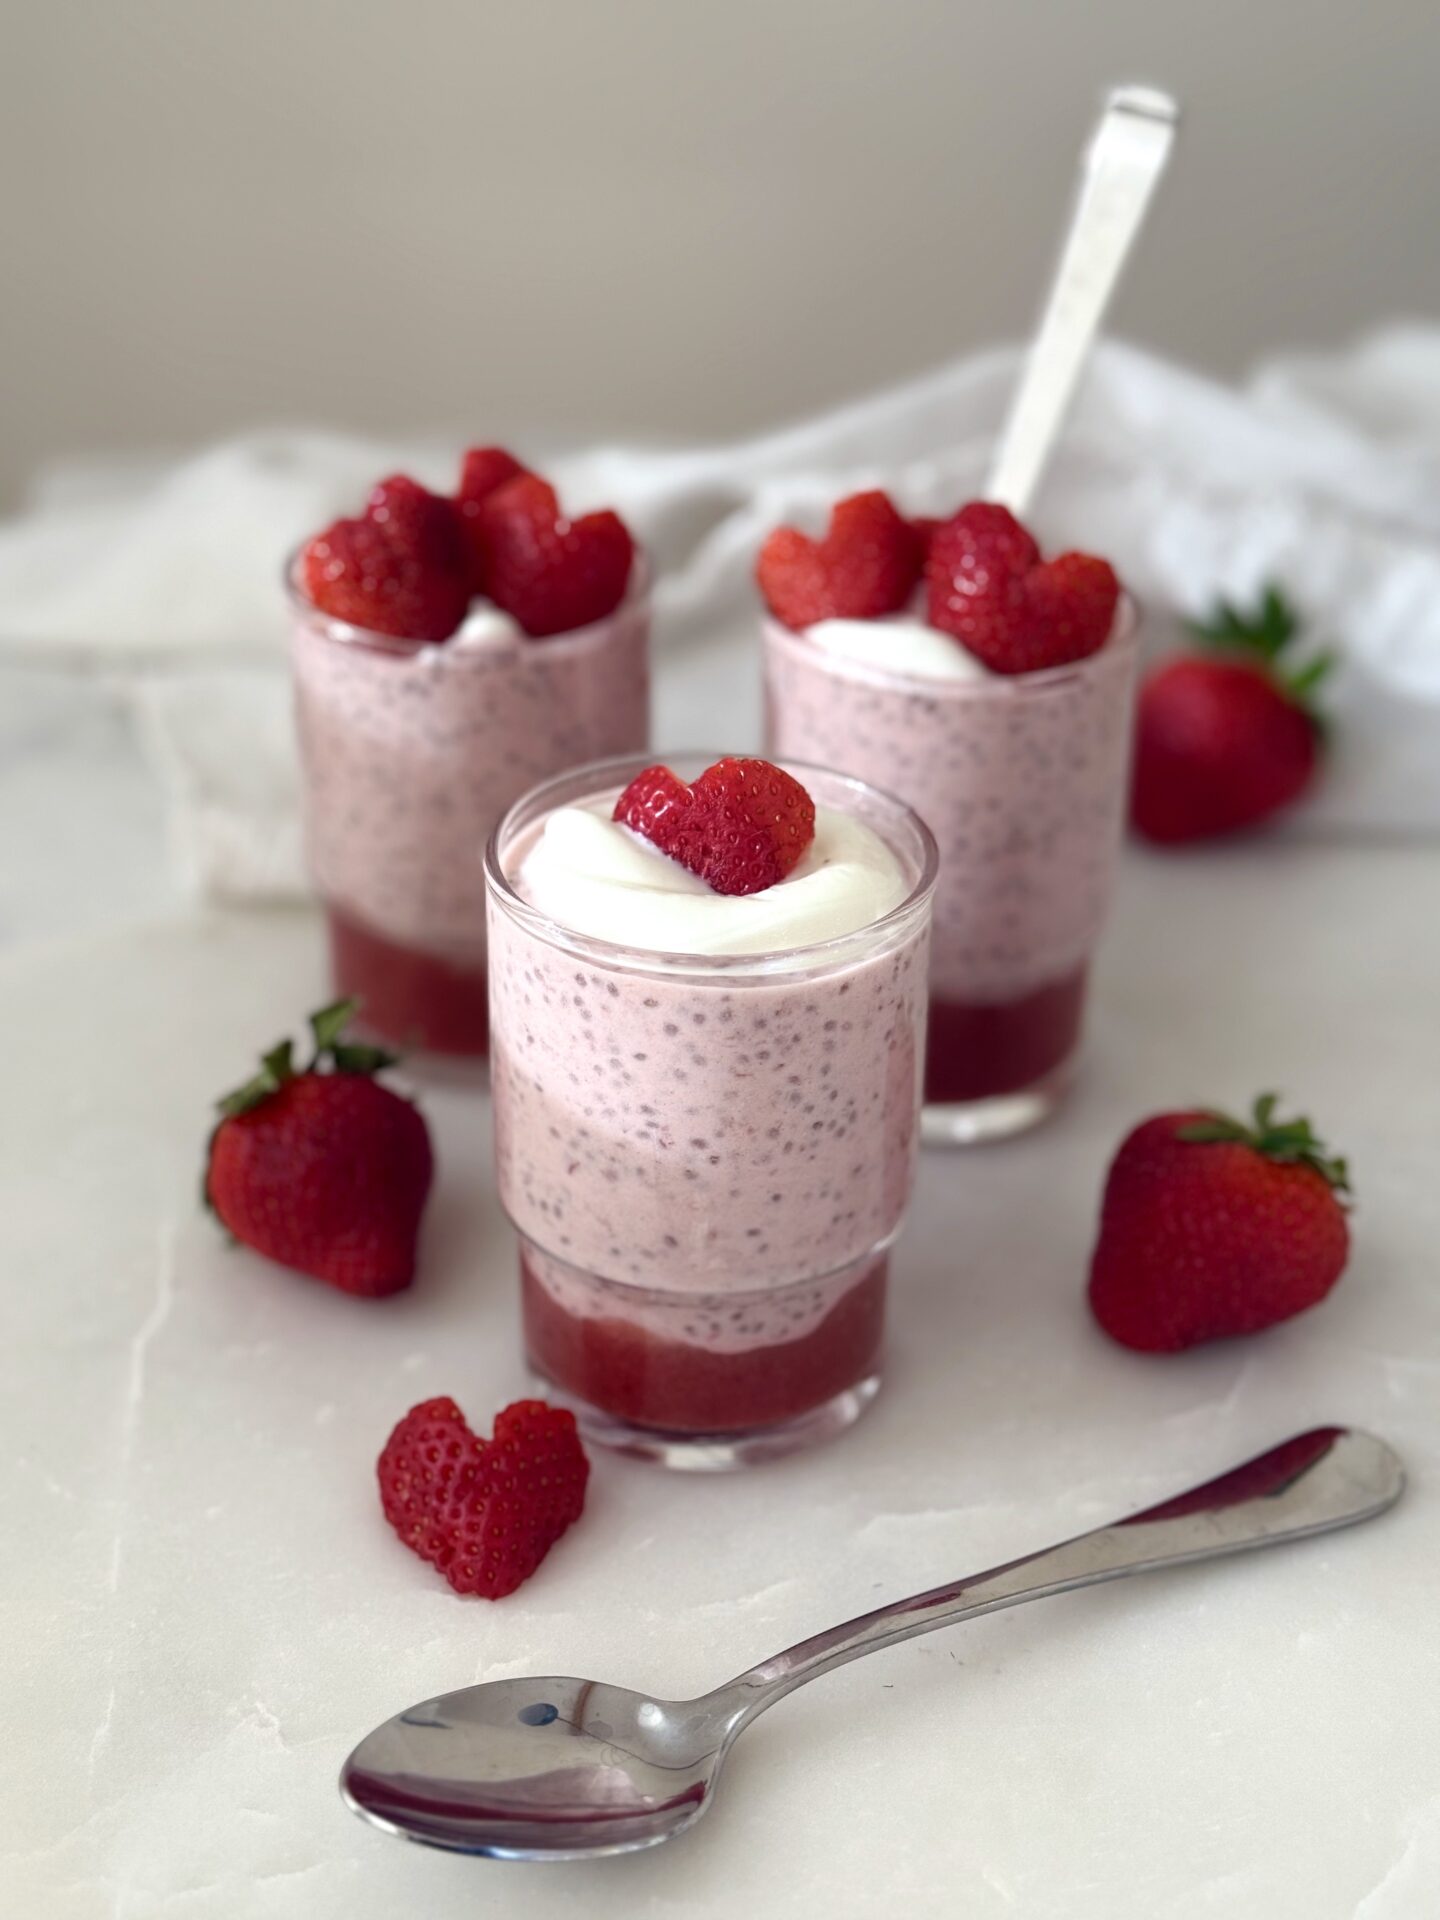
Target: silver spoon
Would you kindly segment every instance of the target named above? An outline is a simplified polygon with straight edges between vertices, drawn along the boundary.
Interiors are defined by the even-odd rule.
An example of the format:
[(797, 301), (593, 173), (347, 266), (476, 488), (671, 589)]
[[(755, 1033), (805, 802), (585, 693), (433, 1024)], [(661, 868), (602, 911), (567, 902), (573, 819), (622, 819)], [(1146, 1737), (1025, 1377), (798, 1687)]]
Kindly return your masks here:
[(1124, 87), (1111, 92), (1083, 161), (1081, 189), (1040, 326), (1002, 432), (983, 497), (1004, 504), (1023, 519), (1069, 409), (1081, 373), (1171, 151), (1180, 114), (1171, 96), (1150, 88)]
[(741, 1730), (785, 1694), (847, 1661), (956, 1621), (1091, 1584), (1327, 1531), (1380, 1514), (1399, 1497), (1405, 1476), (1390, 1448), (1362, 1432), (1330, 1427), (1304, 1433), (1205, 1485), (1108, 1527), (880, 1609), (815, 1635), (698, 1699), (672, 1702), (592, 1680), (544, 1676), (476, 1685), (418, 1704), (376, 1729), (352, 1752), (341, 1773), (341, 1794), (354, 1812), (388, 1832), (438, 1847), (508, 1859), (582, 1859), (654, 1846), (691, 1827), (711, 1803), (725, 1756)]

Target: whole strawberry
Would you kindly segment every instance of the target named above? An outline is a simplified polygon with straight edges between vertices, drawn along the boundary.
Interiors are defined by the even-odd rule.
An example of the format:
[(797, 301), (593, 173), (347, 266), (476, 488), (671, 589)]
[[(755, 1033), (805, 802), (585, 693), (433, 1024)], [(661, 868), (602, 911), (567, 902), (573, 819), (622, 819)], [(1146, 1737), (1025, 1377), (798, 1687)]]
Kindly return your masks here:
[(1255, 825), (1296, 801), (1312, 783), (1319, 763), (1322, 729), (1309, 697), (1333, 663), (1327, 655), (1288, 675), (1282, 663), (1298, 632), (1299, 622), (1279, 590), (1267, 587), (1257, 608), (1247, 613), (1221, 601), (1211, 621), (1190, 628), (1211, 650), (1162, 662), (1142, 683), (1138, 698), (1131, 814), (1136, 831), (1156, 844), (1175, 844), (1232, 834)]
[(218, 1104), (222, 1117), (210, 1136), (203, 1186), (204, 1199), (235, 1238), (278, 1263), (350, 1293), (376, 1297), (403, 1289), (413, 1280), (419, 1226), (434, 1171), (427, 1125), (415, 1106), (372, 1077), (394, 1059), (378, 1048), (345, 1042), (340, 1037), (358, 1003), (347, 1000), (311, 1016), (315, 1053), (305, 1068), (297, 1070), (288, 1038), (263, 1056), (261, 1073)]
[(1122, 1345), (1147, 1352), (1177, 1351), (1203, 1341), (1259, 1331), (1310, 1308), (1325, 1297), (1344, 1271), (1350, 1242), (1342, 1195), (1349, 1192), (1345, 1161), (1328, 1157), (1306, 1120), (1278, 1121), (1275, 1094), (1257, 1099), (1250, 1127), (1205, 1110), (1161, 1114), (1142, 1123), (1124, 1140), (1109, 1170), (1089, 1282), (1090, 1307), (1102, 1328)]
[(537, 1401), (515, 1402), (496, 1415), (493, 1438), (485, 1441), (471, 1430), (453, 1399), (441, 1397), (416, 1405), (395, 1427), (376, 1465), (384, 1514), (404, 1544), (437, 1567), (457, 1592), (498, 1599), (513, 1591), (537, 1569), (554, 1543), (582, 1513), (589, 1469), (572, 1414)]

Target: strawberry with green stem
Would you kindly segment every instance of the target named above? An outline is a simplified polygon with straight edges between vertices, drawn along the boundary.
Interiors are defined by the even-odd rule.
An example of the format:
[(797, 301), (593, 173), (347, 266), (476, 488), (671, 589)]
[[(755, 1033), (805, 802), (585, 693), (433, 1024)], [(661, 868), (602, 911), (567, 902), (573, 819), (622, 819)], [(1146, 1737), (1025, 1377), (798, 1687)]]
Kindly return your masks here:
[(221, 1117), (210, 1135), (202, 1190), (204, 1199), (235, 1239), (277, 1262), (351, 1293), (373, 1297), (401, 1290), (413, 1280), (420, 1221), (433, 1175), (433, 1156), (426, 1123), (415, 1106), (375, 1078), (395, 1059), (380, 1048), (341, 1038), (359, 1003), (346, 1000), (312, 1014), (313, 1056), (297, 1069), (292, 1041), (284, 1039), (262, 1056), (260, 1072), (217, 1104)]
[(1249, 1124), (1204, 1109), (1155, 1115), (1135, 1128), (1118, 1149), (1108, 1174), (1089, 1282), (1090, 1307), (1104, 1331), (1124, 1346), (1150, 1352), (1177, 1351), (1202, 1341), (1257, 1332), (1318, 1304), (1338, 1281), (1348, 1259), (1348, 1166), (1327, 1151), (1306, 1119), (1280, 1120), (1274, 1094), (1257, 1098)]
[(1292, 668), (1289, 664), (1302, 627), (1298, 616), (1278, 587), (1267, 586), (1251, 611), (1220, 599), (1208, 621), (1190, 623), (1188, 629), (1206, 650), (1162, 661), (1143, 681), (1138, 697), (1131, 816), (1137, 833), (1156, 844), (1176, 844), (1231, 834), (1258, 824), (1296, 801), (1311, 786), (1319, 764), (1325, 726), (1312, 697), (1334, 665), (1333, 655), (1323, 652)]

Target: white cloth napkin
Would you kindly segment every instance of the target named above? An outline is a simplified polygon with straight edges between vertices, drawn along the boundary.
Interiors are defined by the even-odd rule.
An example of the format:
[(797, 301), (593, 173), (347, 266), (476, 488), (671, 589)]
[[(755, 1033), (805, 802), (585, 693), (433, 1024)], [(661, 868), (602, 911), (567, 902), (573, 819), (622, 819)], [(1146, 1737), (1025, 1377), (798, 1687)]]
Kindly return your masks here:
[[(1440, 834), (1440, 327), (1386, 329), (1343, 356), (1281, 358), (1235, 391), (1120, 343), (1101, 347), (1034, 516), (1044, 545), (1082, 545), (1110, 556), (1146, 609), (1152, 647), (1175, 644), (1175, 616), (1278, 579), (1343, 658), (1331, 695), (1338, 722), (1328, 781), (1293, 830), (1329, 834)], [(378, 474), (403, 466), (436, 487), (452, 484), (459, 443), (380, 443), (313, 431), (252, 432), (173, 464), (71, 462), (40, 477), (29, 510), (0, 528), (0, 659), (104, 672), (124, 685), (173, 799), (176, 853), (197, 889), (216, 897), (283, 897), (303, 890), (284, 654), (283, 561), (306, 533), (357, 504)], [(784, 519), (817, 525), (836, 494), (882, 483), (913, 511), (948, 510), (977, 491), (1019, 364), (1015, 349), (965, 358), (893, 389), (752, 441), (688, 450), (614, 446), (545, 460), (572, 509), (616, 504), (658, 564), (657, 635), (662, 645), (711, 649), (715, 667), (694, 677), (697, 736), (753, 745), (753, 555), (764, 532)]]

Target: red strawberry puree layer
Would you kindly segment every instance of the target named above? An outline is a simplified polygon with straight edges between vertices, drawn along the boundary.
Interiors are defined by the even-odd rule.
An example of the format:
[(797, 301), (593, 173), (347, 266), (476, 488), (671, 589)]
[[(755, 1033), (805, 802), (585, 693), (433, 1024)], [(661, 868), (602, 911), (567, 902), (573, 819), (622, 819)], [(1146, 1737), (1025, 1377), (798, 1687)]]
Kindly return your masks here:
[[(576, 1275), (534, 1249), (521, 1255), (522, 1307), (527, 1351), (536, 1370), (561, 1389), (636, 1426), (661, 1430), (723, 1433), (778, 1424), (825, 1403), (876, 1373), (882, 1337), (888, 1261), (882, 1256), (859, 1273), (766, 1294), (641, 1295)], [(794, 1316), (787, 1326), (779, 1324), (786, 1310)]]
[(302, 760), (305, 833), (312, 878), (329, 912), (336, 992), (362, 998), (366, 1023), (397, 1043), (456, 1054), (482, 1054), (486, 1047), (485, 903), (481, 851), (500, 814), (527, 788), (570, 765), (643, 747), (649, 734), (648, 603), (637, 596), (605, 621), (573, 634), (532, 641), (493, 617), (494, 638), (420, 647), (354, 638), (317, 613), (296, 622), (292, 657)]
[[(614, 965), (601, 945), (570, 952), (491, 899), (492, 1075), (501, 1202), (521, 1233), (526, 1330), (534, 1365), (557, 1385), (621, 1421), (683, 1433), (726, 1432), (791, 1419), (874, 1374), (883, 1308), (886, 1250), (898, 1229), (913, 1174), (927, 939), (924, 912), (805, 973), (726, 967), (644, 971), (645, 955)], [(535, 835), (531, 829), (501, 855), (512, 885)]]
[(1128, 613), (1100, 653), (1045, 674), (956, 681), (892, 674), (826, 652), (805, 634), (765, 622), (767, 741), (776, 755), (837, 766), (903, 798), (929, 825), (941, 850), (932, 949), (925, 1098), (941, 1103), (982, 1099), (1032, 1086), (1067, 1061), (1078, 1043), (1087, 967), (1107, 906), (1124, 810), (1135, 644)]

